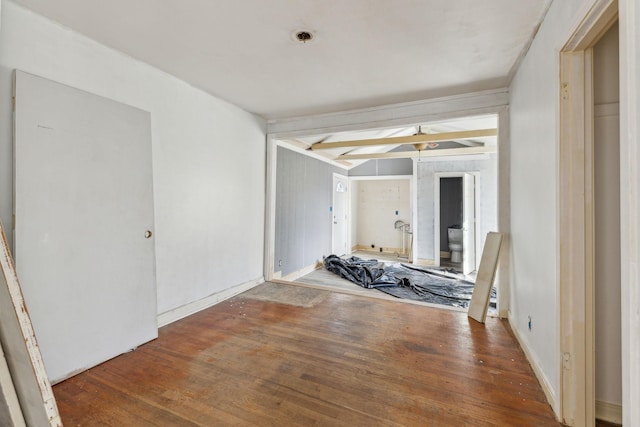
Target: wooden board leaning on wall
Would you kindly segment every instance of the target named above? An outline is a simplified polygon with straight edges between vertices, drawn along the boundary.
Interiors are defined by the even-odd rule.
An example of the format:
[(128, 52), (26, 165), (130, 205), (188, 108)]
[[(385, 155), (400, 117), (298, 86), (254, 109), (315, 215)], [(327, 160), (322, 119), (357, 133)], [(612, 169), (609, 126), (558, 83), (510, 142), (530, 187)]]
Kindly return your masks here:
[[(17, 396), (22, 414), (27, 425), (61, 427), (62, 425), (52, 388), (46, 373), (41, 355), (20, 286), (4, 230), (0, 222), (0, 339), (13, 385)], [(20, 425), (18, 421), (13, 420), (13, 425)]]

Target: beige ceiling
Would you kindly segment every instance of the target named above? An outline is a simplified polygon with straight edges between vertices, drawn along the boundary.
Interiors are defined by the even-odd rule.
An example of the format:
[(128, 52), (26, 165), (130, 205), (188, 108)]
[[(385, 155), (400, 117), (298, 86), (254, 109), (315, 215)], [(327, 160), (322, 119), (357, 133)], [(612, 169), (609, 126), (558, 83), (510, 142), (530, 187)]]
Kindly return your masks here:
[[(266, 118), (280, 118), (362, 108), (507, 86), (519, 58), (526, 48), (551, 0), (107, 0), (12, 0), (87, 36), (174, 75), (210, 93)], [(306, 44), (295, 41), (291, 34), (300, 29), (313, 31), (315, 38)]]

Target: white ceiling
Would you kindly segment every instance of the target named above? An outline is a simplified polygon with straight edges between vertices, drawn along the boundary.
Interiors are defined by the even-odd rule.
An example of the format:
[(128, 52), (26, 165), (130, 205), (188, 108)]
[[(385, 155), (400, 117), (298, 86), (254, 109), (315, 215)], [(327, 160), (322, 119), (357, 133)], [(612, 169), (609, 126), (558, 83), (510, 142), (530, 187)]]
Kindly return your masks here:
[[(12, 0), (77, 31), (176, 76), (208, 92), (268, 119), (299, 116), (381, 105), (502, 87), (508, 84), (515, 65), (531, 39), (551, 0), (107, 0)], [(305, 44), (293, 40), (292, 34), (300, 29), (314, 31), (315, 39)]]

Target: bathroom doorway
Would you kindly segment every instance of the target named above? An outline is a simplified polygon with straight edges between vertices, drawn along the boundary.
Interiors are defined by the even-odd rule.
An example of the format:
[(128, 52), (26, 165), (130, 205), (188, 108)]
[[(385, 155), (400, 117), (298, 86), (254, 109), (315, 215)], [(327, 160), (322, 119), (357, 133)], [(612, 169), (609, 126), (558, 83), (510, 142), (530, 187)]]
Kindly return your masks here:
[[(434, 249), (436, 266), (444, 266), (453, 268), (467, 275), (477, 270), (477, 251), (479, 234), (476, 230), (479, 210), (477, 206), (479, 202), (479, 174), (468, 172), (444, 172), (435, 174), (434, 221)], [(449, 235), (458, 236), (462, 235), (462, 253), (454, 254), (450, 249)], [(461, 230), (461, 232), (454, 231), (450, 232), (449, 230)]]

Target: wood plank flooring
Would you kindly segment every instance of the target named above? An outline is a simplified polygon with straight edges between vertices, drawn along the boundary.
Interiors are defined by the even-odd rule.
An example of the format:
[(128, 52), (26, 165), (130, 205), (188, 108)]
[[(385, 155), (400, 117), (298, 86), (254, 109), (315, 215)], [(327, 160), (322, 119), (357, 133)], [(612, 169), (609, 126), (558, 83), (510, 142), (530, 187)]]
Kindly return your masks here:
[(160, 329), (159, 339), (54, 386), (54, 390), (65, 426), (211, 426), (215, 425), (302, 426), (558, 426), (535, 377), (506, 322), (489, 317), (485, 326), (470, 320), (462, 313), (413, 305), (402, 305), (389, 301), (283, 284), (265, 283), (252, 290)]

